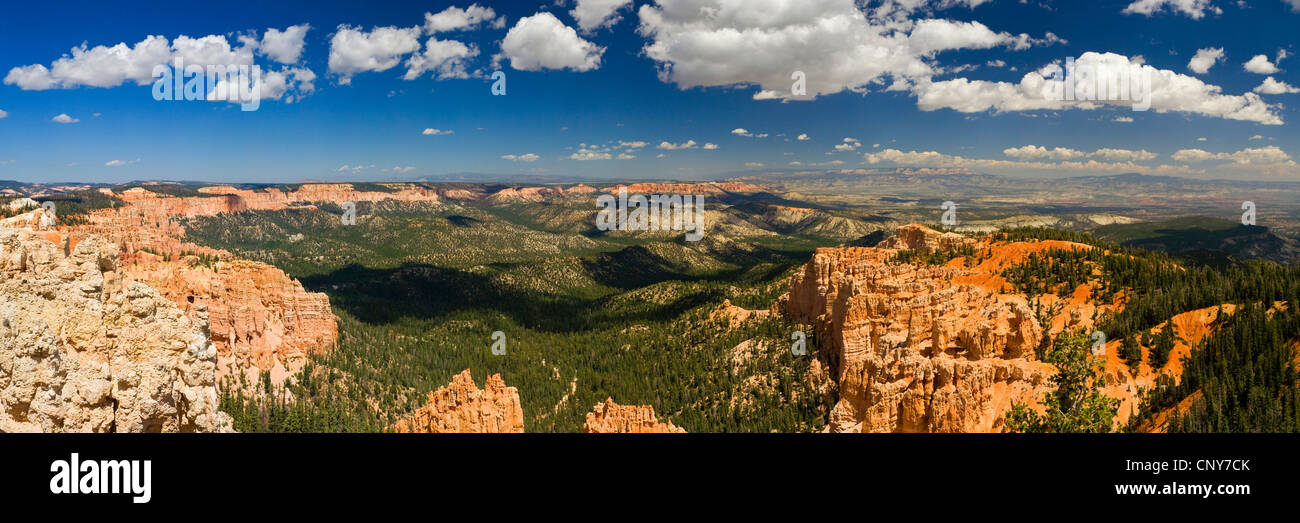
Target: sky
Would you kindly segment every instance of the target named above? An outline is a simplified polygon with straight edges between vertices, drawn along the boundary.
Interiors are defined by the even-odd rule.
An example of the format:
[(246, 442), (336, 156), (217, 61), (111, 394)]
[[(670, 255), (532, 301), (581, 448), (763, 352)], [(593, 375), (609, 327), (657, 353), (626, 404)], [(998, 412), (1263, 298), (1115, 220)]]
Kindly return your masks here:
[[(49, 2), (10, 3), (0, 9), (0, 180), (106, 182), (155, 179), (253, 183), (431, 178), (458, 173), (484, 173), (508, 180), (526, 175), (606, 179), (709, 179), (746, 173), (907, 168), (1042, 177), (1132, 173), (1242, 180), (1300, 180), (1300, 59), (1294, 34), (1300, 23), (1300, 0), (1136, 0), (1073, 2), (1036, 0), (552, 0), (542, 2), (225, 2), (159, 9), (156, 3)], [(256, 111), (226, 100), (157, 99), (156, 76), (179, 58), (188, 66), (258, 66)], [(1051, 74), (1071, 62), (1092, 71), (1141, 79), (1135, 101), (1062, 100), (1062, 86), (1082, 77)]]

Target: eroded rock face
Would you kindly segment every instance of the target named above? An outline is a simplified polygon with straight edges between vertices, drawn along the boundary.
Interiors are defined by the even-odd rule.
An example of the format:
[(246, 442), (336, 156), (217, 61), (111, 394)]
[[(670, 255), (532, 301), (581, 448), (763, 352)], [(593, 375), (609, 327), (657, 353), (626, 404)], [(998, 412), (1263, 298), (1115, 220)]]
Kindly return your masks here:
[(409, 417), (396, 423), (393, 431), (401, 433), (524, 433), (522, 408), (517, 389), (513, 387), (507, 387), (499, 374), (490, 376), (486, 381), (484, 389), (478, 389), (468, 369), (453, 378), (451, 384), (429, 393), (427, 405), (418, 409)]
[[(1037, 405), (1055, 369), (1034, 359), (1034, 349), (1045, 335), (1024, 297), (998, 293), (997, 288), (953, 281), (978, 280), (976, 271), (955, 263), (940, 267), (891, 263), (897, 248), (853, 248), (819, 249), (812, 260), (793, 278), (790, 292), (782, 301), (790, 317), (814, 324), (824, 359), (828, 362), (841, 396), (830, 416), (830, 432), (994, 432), (1004, 430), (1004, 412), (1017, 402)], [(886, 244), (921, 249), (948, 248), (971, 241), (963, 237), (952, 238), (920, 226), (908, 226)]]
[(326, 294), (307, 292), (299, 282), (271, 265), (237, 259), (226, 251), (203, 247), (182, 241), (186, 231), (175, 219), (185, 216), (209, 215), (253, 209), (280, 209), (310, 201), (362, 201), (388, 198), (437, 201), (437, 195), (412, 189), (390, 193), (355, 191), (347, 184), (306, 185), (291, 193), (273, 189), (257, 192), (224, 187), (205, 187), (199, 191), (223, 196), (201, 197), (175, 197), (134, 188), (118, 194), (128, 206), (89, 213), (84, 223), (62, 228), (73, 242), (88, 235), (99, 235), (118, 247), (122, 260), (119, 273), (151, 285), (193, 319), (201, 308), (209, 313), (213, 341), (218, 349), (218, 376), (243, 373), (249, 383), (255, 383), (261, 372), (269, 372), (273, 382), (280, 383), (303, 365), (308, 354), (330, 350), (337, 341), (337, 327)]
[(219, 411), (215, 375), (217, 350), (209, 338), (205, 311), (196, 311), (193, 320), (150, 286), (121, 277), (117, 250), (98, 237), (87, 237), (73, 246), (65, 240), (57, 244), (32, 230), (0, 228), (0, 432), (229, 432), (232, 419)]
[(161, 295), (174, 302), (191, 316), (201, 309), (207, 310), (214, 341), (218, 349), (219, 376), (227, 373), (269, 371), (274, 383), (280, 383), (290, 374), (300, 369), (309, 354), (327, 352), (337, 342), (337, 326), (326, 295), (306, 291), (301, 284), (274, 267), (263, 263), (241, 260), (220, 261), (210, 266), (192, 266), (185, 264), (142, 264), (132, 266), (128, 273), (157, 287)]
[(593, 412), (587, 414), (584, 429), (584, 433), (686, 433), (685, 429), (676, 426), (670, 422), (658, 422), (652, 406), (625, 406), (615, 403), (612, 398), (594, 406)]

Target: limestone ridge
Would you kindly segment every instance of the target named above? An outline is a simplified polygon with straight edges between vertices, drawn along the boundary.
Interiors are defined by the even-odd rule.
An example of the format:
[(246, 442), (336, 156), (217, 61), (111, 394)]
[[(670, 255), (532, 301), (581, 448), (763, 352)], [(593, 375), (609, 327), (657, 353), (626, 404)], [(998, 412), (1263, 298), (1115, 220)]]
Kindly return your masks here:
[(217, 351), (209, 336), (206, 311), (196, 311), (192, 319), (152, 287), (121, 277), (118, 249), (98, 236), (89, 236), (74, 244), (57, 234), (0, 226), (0, 432), (230, 432), (231, 417), (219, 411), (216, 384)]

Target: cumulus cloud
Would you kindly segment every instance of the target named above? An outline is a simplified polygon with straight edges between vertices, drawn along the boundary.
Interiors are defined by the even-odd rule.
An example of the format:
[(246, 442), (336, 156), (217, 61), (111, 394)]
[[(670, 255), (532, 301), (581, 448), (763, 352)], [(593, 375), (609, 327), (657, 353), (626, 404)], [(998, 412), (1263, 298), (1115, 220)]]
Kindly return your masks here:
[(0, 119), (2, 119), (8, 117), (8, 113), (6, 111), (2, 110), (0, 110)]
[(379, 72), (388, 70), (400, 64), (402, 57), (420, 49), (419, 38), (422, 30), (418, 27), (403, 28), (391, 27), (377, 27), (368, 32), (362, 30), (358, 27), (340, 25), (331, 40), (328, 62), (328, 71), (339, 76), (339, 83), (345, 85), (349, 84), (353, 75), (364, 72)]
[[(206, 93), (206, 100), (211, 101), (224, 101), (234, 103), (244, 103), (249, 101), (241, 97), (243, 93), (252, 93), (260, 100), (280, 100), (288, 103), (292, 103), (314, 92), (316, 75), (313, 71), (304, 67), (286, 67), (279, 70), (269, 70), (256, 77), (246, 77), (238, 75), (220, 76), (214, 77), (213, 88)], [(248, 82), (241, 86), (238, 82)]]
[(579, 27), (585, 32), (589, 33), (603, 27), (611, 26), (621, 21), (621, 16), (617, 14), (620, 10), (632, 4), (632, 0), (578, 0), (574, 9), (569, 12), (578, 23)]
[(1144, 150), (1135, 150), (1111, 148), (1101, 148), (1088, 155), (1111, 161), (1148, 161), (1157, 158), (1159, 154)]
[(1198, 74), (1204, 74), (1208, 72), (1213, 65), (1224, 58), (1225, 54), (1223, 48), (1205, 48), (1198, 50), (1194, 56), (1188, 63), (1188, 69)]
[(806, 141), (810, 140), (810, 136), (804, 133), (802, 133), (798, 135), (796, 139), (799, 141)]
[(310, 24), (302, 24), (289, 27), (283, 31), (271, 27), (265, 32), (261, 41), (259, 51), (264, 55), (275, 61), (285, 64), (290, 64), (298, 62), (304, 47), (306, 33), (310, 28)]
[(454, 131), (450, 130), (442, 130), (434, 128), (425, 128), (421, 134), (427, 136), (438, 136), (454, 134)]
[(689, 140), (682, 143), (676, 144), (666, 141), (661, 142), (657, 147), (658, 149), (667, 150), (672, 150), (693, 149), (697, 147), (697, 143), (693, 140)]
[[(904, 16), (925, 2), (887, 2), (866, 14), (851, 0), (769, 0), (759, 10), (745, 0), (661, 0), (655, 5), (641, 5), (639, 32), (650, 41), (643, 49), (645, 55), (660, 64), (659, 79), (684, 89), (705, 86), (758, 86), (754, 99), (785, 99), (805, 98), (793, 95), (792, 67), (804, 73), (807, 98), (844, 91), (865, 92), (874, 85), (904, 87), (938, 72), (931, 62), (936, 53), (958, 49), (984, 49), (1002, 45), (1014, 49), (1061, 41), (1054, 36), (1041, 39), (995, 31), (980, 23), (932, 19), (913, 21)], [(977, 2), (935, 2), (946, 5)]]
[(714, 150), (719, 149), (719, 145), (712, 143), (708, 143), (706, 142), (701, 148), (704, 150)]
[(440, 40), (431, 37), (427, 41), (423, 52), (412, 55), (406, 62), (407, 70), (403, 77), (407, 80), (414, 80), (426, 72), (433, 71), (435, 78), (439, 80), (453, 78), (463, 79), (470, 77), (468, 60), (480, 54), (477, 47), (453, 40)]
[[(41, 64), (13, 67), (4, 78), (5, 85), (15, 85), (24, 90), (43, 90), (57, 88), (73, 88), (81, 86), (104, 87), (115, 87), (131, 80), (142, 86), (153, 81), (152, 71), (155, 66), (169, 62), (173, 53), (172, 46), (164, 36), (150, 36), (132, 46), (122, 43), (110, 47), (102, 46), (88, 48), (86, 44), (71, 49), (71, 54), (54, 61), (49, 68)], [(224, 41), (225, 37), (217, 37)]]
[(124, 160), (113, 160), (109, 161), (104, 164), (107, 167), (116, 167), (129, 165), (139, 163), (141, 159), (137, 159), (128, 161)]
[[(1081, 172), (1086, 173), (1125, 173), (1134, 172), (1148, 174), (1194, 174), (1198, 172), (1185, 165), (1179, 166), (1161, 165), (1153, 166), (1126, 161), (1099, 161), (1095, 159), (1079, 159), (1056, 161), (1033, 161), (984, 159), (970, 158), (933, 151), (904, 151), (890, 148), (877, 152), (864, 154), (864, 158), (868, 164), (874, 165), (885, 164), (903, 167), (922, 167), (976, 170), (992, 172), (1019, 171)], [(1141, 152), (1129, 152), (1142, 157)], [(1120, 154), (1105, 153), (1120, 158)]]
[(424, 28), (429, 34), (452, 31), (476, 29), (485, 23), (499, 29), (505, 25), (505, 17), (497, 18), (493, 9), (489, 7), (482, 7), (476, 4), (472, 4), (468, 7), (463, 9), (454, 6), (449, 7), (438, 13), (426, 13)]
[(534, 71), (548, 69), (571, 69), (575, 71), (587, 71), (599, 68), (604, 49), (580, 37), (574, 29), (566, 25), (549, 12), (539, 12), (531, 16), (522, 18), (508, 31), (501, 44), (502, 57), (509, 59), (512, 67), (517, 70)]
[(1225, 152), (1214, 153), (1200, 149), (1182, 149), (1170, 156), (1177, 161), (1191, 163), (1210, 161), (1225, 161), (1244, 166), (1296, 166), (1290, 155), (1277, 146), (1267, 146), (1259, 148), (1248, 148), (1229, 153)]
[(78, 123), (80, 120), (76, 118), (71, 117), (66, 114), (60, 114), (52, 118), (53, 122), (64, 124)]
[(730, 133), (734, 135), (745, 137), (758, 138), (765, 138), (770, 135), (766, 133), (753, 133), (743, 128), (735, 128)]
[(1007, 156), (1019, 159), (1046, 159), (1061, 160), (1079, 158), (1087, 155), (1086, 153), (1068, 148), (1056, 147), (1052, 149), (1048, 149), (1044, 147), (1032, 145), (1027, 145), (1017, 148), (1007, 148), (1002, 152)]
[(1278, 72), (1278, 68), (1270, 61), (1266, 55), (1261, 54), (1255, 56), (1250, 60), (1243, 64), (1245, 70), (1252, 73), (1261, 74), (1273, 74)]
[(1260, 86), (1252, 90), (1257, 93), (1273, 95), (1280, 94), (1291, 94), (1300, 92), (1300, 88), (1291, 85), (1281, 81), (1276, 80), (1270, 76), (1263, 81)]
[(569, 156), (570, 159), (580, 161), (605, 160), (609, 160), (613, 158), (613, 155), (609, 152), (602, 151), (594, 148), (583, 147)]
[[(1093, 67), (1099, 76), (1124, 77), (1135, 66), (1151, 77), (1151, 109), (1159, 113), (1184, 112), (1227, 119), (1249, 121), (1271, 125), (1281, 125), (1283, 121), (1277, 112), (1277, 107), (1267, 104), (1255, 92), (1236, 95), (1223, 94), (1221, 87), (1205, 83), (1194, 77), (1156, 68), (1119, 54), (1086, 52), (1076, 60), (1076, 65)], [(1074, 109), (1092, 110), (1115, 104), (1107, 101), (1081, 102), (1062, 101), (1060, 94), (1065, 82), (1052, 79), (1045, 69), (1025, 74), (1018, 83), (971, 80), (963, 78), (920, 84), (914, 89), (920, 109), (927, 111), (947, 108), (966, 113), (989, 111), (1003, 112)]]
[(502, 155), (501, 158), (507, 160), (518, 162), (530, 163), (540, 159), (539, 155), (531, 153), (527, 153), (519, 155), (510, 154)]
[(1134, 150), (1110, 148), (1102, 148), (1092, 152), (1088, 152), (1062, 147), (1049, 148), (1033, 145), (1027, 145), (1016, 148), (1007, 148), (1002, 152), (1007, 156), (1021, 160), (1050, 160), (1057, 161), (1087, 158), (1100, 158), (1108, 161), (1117, 162), (1149, 161), (1159, 156), (1158, 154), (1143, 150)]
[(1207, 13), (1222, 14), (1222, 9), (1212, 5), (1211, 0), (1135, 0), (1122, 11), (1125, 14), (1136, 14), (1151, 16), (1161, 11), (1166, 10), (1183, 14), (1198, 20), (1204, 17)]
[[(238, 36), (233, 42), (223, 35), (210, 35), (196, 38), (181, 34), (171, 41), (162, 36), (149, 36), (134, 45), (120, 43), (110, 47), (102, 45), (91, 47), (84, 43), (47, 66), (36, 64), (15, 67), (5, 76), (4, 83), (26, 90), (69, 89), (84, 86), (110, 88), (132, 82), (141, 85), (153, 84), (155, 68), (177, 65), (207, 67), (218, 66), (232, 68), (244, 66), (256, 66), (255, 55), (260, 54), (280, 63), (297, 61), (301, 52), (303, 36), (309, 28), (306, 23), (283, 30), (268, 29), (259, 41), (255, 34)], [(261, 70), (260, 78), (252, 79), (262, 98), (291, 101), (314, 91), (315, 74), (305, 67)], [(220, 89), (233, 87), (228, 76), (209, 71), (208, 85)], [(211, 91), (206, 93), (209, 100), (229, 100), (233, 97), (215, 97)]]
[(858, 149), (861, 145), (860, 141), (854, 138), (847, 137), (842, 140), (842, 142), (834, 146), (835, 151), (842, 152), (849, 152)]

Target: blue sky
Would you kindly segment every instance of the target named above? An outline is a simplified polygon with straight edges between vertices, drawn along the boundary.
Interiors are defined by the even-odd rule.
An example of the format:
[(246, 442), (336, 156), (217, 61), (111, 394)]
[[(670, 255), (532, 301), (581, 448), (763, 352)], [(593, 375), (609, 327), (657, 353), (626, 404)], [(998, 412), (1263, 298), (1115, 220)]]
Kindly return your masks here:
[[(1296, 0), (1157, 0), (1078, 2), (995, 0), (926, 0), (854, 2), (850, 0), (568, 0), (564, 2), (275, 2), (230, 2), (187, 8), (111, 7), (95, 2), (51, 2), (0, 7), (0, 180), (94, 182), (160, 179), (282, 183), (307, 179), (362, 180), (465, 172), (613, 178), (705, 178), (745, 171), (893, 168), (931, 168), (1043, 177), (1131, 172), (1198, 177), (1299, 180), (1300, 68), (1293, 34), (1300, 21)], [(281, 92), (267, 92), (257, 112), (226, 102), (154, 100), (144, 52), (119, 61), (96, 46), (134, 51), (151, 34), (166, 38), (162, 52), (180, 53), (179, 37), (212, 37), (243, 51), (229, 54), (271, 71), (311, 71)], [(1155, 88), (1153, 110), (1140, 112), (1119, 104), (1085, 108), (1026, 99), (1024, 78), (1049, 63), (1087, 56), (1149, 66), (1169, 80)], [(431, 38), (446, 52), (430, 58), (433, 70), (411, 72), (411, 57), (423, 53)], [(267, 38), (267, 30), (309, 25), (300, 44)], [(792, 71), (804, 71), (812, 97), (790, 95)], [(506, 72), (506, 96), (491, 95), (491, 73)], [(1200, 49), (1212, 57), (1203, 73), (1189, 66)], [(382, 26), (402, 38), (378, 39)], [(71, 56), (84, 42), (87, 56)]]

